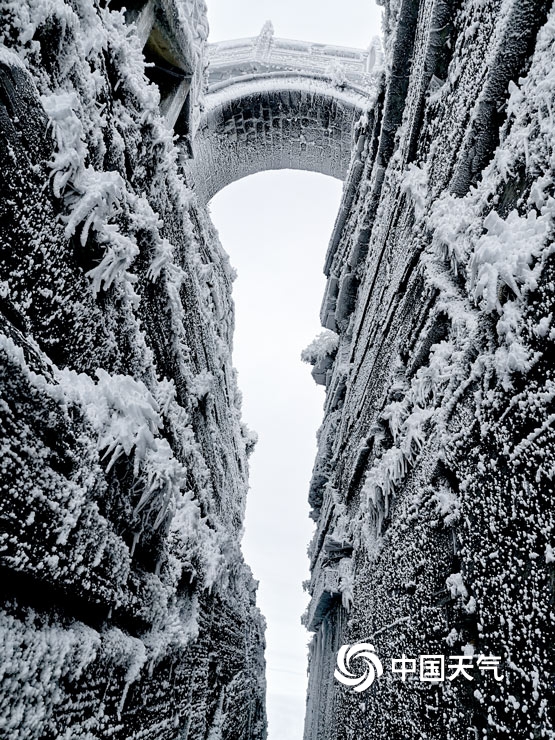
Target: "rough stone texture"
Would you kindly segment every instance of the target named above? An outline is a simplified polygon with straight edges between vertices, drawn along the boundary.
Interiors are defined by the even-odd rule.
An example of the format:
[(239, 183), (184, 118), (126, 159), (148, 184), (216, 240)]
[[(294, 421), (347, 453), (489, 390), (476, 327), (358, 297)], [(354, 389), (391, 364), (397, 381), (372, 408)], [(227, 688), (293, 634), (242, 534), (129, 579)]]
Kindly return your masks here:
[[(310, 494), (317, 529), (311, 548), (311, 603), (305, 619), (313, 631), (305, 740), (369, 738), (474, 740), (478, 738), (554, 738), (553, 487), (555, 468), (553, 341), (554, 282), (553, 239), (554, 200), (555, 16), (550, 2), (427, 0), (386, 2), (385, 77), (383, 89), (359, 136), (326, 263), (328, 285), (322, 308), (322, 324), (340, 336), (328, 358), (326, 407)], [(392, 657), (465, 653), (501, 656), (502, 682), (474, 668), (473, 679), (432, 684), (391, 674)], [(334, 681), (335, 660), (340, 645), (370, 641), (387, 670), (363, 695)]]
[(206, 204), (214, 194), (233, 181), (260, 171), (286, 168), (314, 171), (344, 180), (351, 160), (354, 128), (375, 97), (378, 82), (381, 77), (383, 56), (379, 39), (374, 39), (368, 52), (274, 38), (272, 28), (265, 25), (259, 37), (215, 44), (209, 47), (209, 67), (208, 88), (203, 111), (194, 142), (194, 159), (189, 162), (190, 178), (199, 201)]
[[(0, 69), (0, 159), (3, 169), (0, 190), (1, 401), (0, 560), (2, 592), (0, 615), (0, 734), (4, 739), (113, 738), (248, 739), (265, 738), (263, 620), (255, 605), (256, 586), (239, 550), (247, 482), (247, 456), (254, 440), (240, 421), (240, 401), (230, 357), (233, 316), (230, 288), (233, 275), (206, 214), (196, 206), (180, 172), (180, 154), (159, 111), (160, 96), (144, 75), (143, 40), (120, 12), (85, 0), (48, 2), (2, 3)], [(185, 46), (191, 66), (203, 68), (203, 45), (193, 33)], [(155, 11), (182, 14), (188, 7), (165, 4)], [(195, 3), (195, 12), (205, 13), (204, 3)]]
[[(327, 385), (326, 410), (310, 494), (317, 530), (312, 546), (311, 602), (306, 618), (313, 635), (305, 740), (379, 739), (400, 740), (553, 739), (553, 479), (555, 475), (554, 272), (555, 16), (545, 0), (385, 0), (385, 59), (371, 54), (276, 40), (267, 26), (254, 43), (234, 42), (214, 50), (214, 75), (204, 98), (206, 18), (201, 0), (133, 0), (126, 11), (89, 0), (3, 0), (0, 24), (0, 153), (4, 173), (0, 193), (0, 275), (1, 433), (0, 564), (3, 588), (0, 615), (0, 733), (11, 740), (69, 738), (253, 740), (265, 738), (263, 621), (255, 605), (255, 585), (239, 549), (252, 436), (240, 421), (240, 401), (230, 357), (233, 326), (232, 273), (203, 204), (226, 183), (260, 169), (293, 166), (347, 178), (325, 266), (328, 282), (321, 314), (326, 333), (305, 351), (316, 381)], [(503, 681), (476, 672), (474, 682), (427, 684), (385, 675), (362, 696), (334, 682), (333, 669), (339, 646), (370, 639), (386, 666), (392, 657), (471, 652), (501, 656)], [(340, 65), (322, 72), (323, 56)]]
[(351, 96), (339, 93), (334, 95), (328, 85), (307, 84), (304, 78), (279, 79), (279, 86), (268, 91), (268, 82), (263, 80), (234, 86), (229, 99), (220, 93), (207, 96), (208, 109), (201, 120), (194, 144), (195, 158), (191, 163), (192, 177), (199, 202), (208, 202), (213, 195), (231, 182), (259, 171), (288, 168), (314, 171), (344, 180), (351, 159), (353, 129), (364, 110), (362, 96)]
[[(269, 166), (311, 168), (343, 177), (349, 164), (354, 127), (371, 98), (379, 76), (380, 44), (367, 53), (328, 49), (321, 59), (345, 58), (352, 68), (345, 73), (335, 67), (310, 86), (315, 74), (302, 44), (292, 56), (307, 67), (301, 80), (282, 53), (272, 60), (258, 48), (271, 68), (245, 90), (232, 75), (204, 98), (207, 25), (203, 1), (142, 0), (106, 5), (86, 0), (31, 0), (3, 3), (0, 31), (0, 144), (4, 179), (0, 190), (2, 498), (0, 502), (0, 565), (4, 589), (1, 610), (0, 731), (11, 738), (156, 738), (254, 740), (265, 737), (263, 621), (255, 605), (256, 586), (239, 550), (253, 436), (240, 420), (240, 400), (230, 356), (233, 326), (232, 273), (204, 207), (205, 199), (232, 179)], [(220, 141), (217, 147), (206, 133), (211, 124)], [(234, 136), (236, 161), (228, 151)]]

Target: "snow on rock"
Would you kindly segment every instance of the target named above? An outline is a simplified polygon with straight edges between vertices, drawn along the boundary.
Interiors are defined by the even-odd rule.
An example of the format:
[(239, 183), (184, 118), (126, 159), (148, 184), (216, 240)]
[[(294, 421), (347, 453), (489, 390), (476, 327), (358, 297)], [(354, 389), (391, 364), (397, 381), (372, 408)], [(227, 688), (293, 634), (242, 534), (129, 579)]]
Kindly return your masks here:
[(301, 359), (309, 364), (313, 365), (321, 361), (326, 357), (335, 355), (339, 344), (339, 338), (337, 334), (329, 329), (319, 334), (301, 354)]
[[(309, 497), (317, 527), (311, 547), (310, 615), (319, 610), (311, 649), (305, 740), (346, 738), (350, 736), (457, 739), (464, 736), (494, 740), (555, 738), (555, 728), (547, 707), (553, 705), (552, 661), (544, 646), (553, 642), (553, 492), (555, 444), (552, 316), (555, 304), (554, 221), (555, 174), (553, 110), (554, 102), (555, 13), (549, 2), (461, 2), (455, 14), (451, 4), (384, 0), (385, 76), (382, 93), (359, 136), (325, 266), (328, 282), (321, 317), (339, 332), (337, 358), (328, 371), (326, 405)], [(385, 676), (373, 684), (364, 701), (332, 680), (338, 645), (370, 641), (386, 667), (392, 659), (436, 654), (477, 656), (472, 681), (445, 681), (435, 687)], [(339, 563), (330, 562), (325, 543), (336, 529), (351, 547), (352, 585), (346, 605), (332, 589)], [(500, 682), (477, 666), (481, 654), (500, 657)], [(339, 322), (338, 286), (348, 280), (356, 288)]]
[[(139, 30), (121, 4), (57, 0), (9, 1), (3, 3), (0, 21), (0, 155), (5, 166), (0, 198), (1, 287), (0, 292), (0, 470), (0, 563), (4, 596), (0, 608), (0, 735), (14, 739), (126, 737), (133, 738), (206, 737), (218, 710), (222, 737), (250, 740), (265, 738), (263, 620), (255, 604), (256, 586), (239, 550), (248, 475), (247, 454), (254, 441), (241, 423), (239, 396), (230, 357), (232, 332), (231, 269), (206, 212), (199, 209), (183, 173), (183, 154), (161, 110), (164, 95), (148, 77)], [(163, 3), (153, 23), (169, 34), (194, 69), (192, 119), (201, 105), (200, 83), (205, 72), (206, 10), (202, 0)]]
[(305, 362), (313, 366), (312, 375), (316, 382), (320, 384), (326, 384), (327, 373), (332, 367), (339, 344), (339, 338), (337, 334), (330, 330), (326, 330), (318, 335), (301, 353), (301, 359)]
[[(321, 316), (327, 329), (302, 355), (328, 394), (309, 497), (317, 527), (309, 550), (312, 572), (306, 621), (313, 629), (305, 740), (356, 738), (553, 740), (553, 664), (544, 646), (553, 642), (553, 494), (555, 434), (553, 358), (555, 301), (554, 206), (555, 15), (545, 0), (465, 0), (461, 3), (384, 0), (384, 54), (375, 42), (366, 52), (278, 39), (267, 26), (259, 37), (214, 46), (210, 76), (206, 78), (206, 9), (202, 0), (123, 6), (82, 0), (5, 1), (0, 20), (0, 153), (5, 170), (0, 195), (0, 428), (0, 563), (4, 595), (0, 611), (0, 729), (11, 738), (218, 738), (264, 740), (264, 623), (255, 605), (256, 586), (240, 552), (248, 469), (256, 437), (240, 419), (241, 399), (231, 361), (233, 273), (204, 205), (223, 185), (260, 169), (298, 167), (347, 179), (325, 266), (328, 282)], [(430, 685), (381, 677), (362, 701), (332, 679), (338, 645), (371, 640), (382, 660), (423, 654), (498, 655), (502, 681), (475, 666), (474, 680)], [(164, 65), (146, 67), (143, 53), (183, 65), (166, 86), (153, 83)]]

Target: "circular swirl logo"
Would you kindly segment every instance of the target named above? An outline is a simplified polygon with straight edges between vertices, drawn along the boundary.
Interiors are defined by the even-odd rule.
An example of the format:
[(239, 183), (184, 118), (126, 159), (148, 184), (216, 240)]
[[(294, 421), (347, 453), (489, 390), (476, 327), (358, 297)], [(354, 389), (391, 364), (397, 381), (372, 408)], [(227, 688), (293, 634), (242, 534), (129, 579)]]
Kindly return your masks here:
[[(366, 643), (359, 643), (351, 645), (345, 645), (340, 648), (337, 657), (337, 668), (334, 673), (335, 678), (344, 685), (353, 687), (355, 692), (363, 692), (371, 686), (375, 679), (380, 677), (383, 673), (383, 667), (381, 662), (375, 653), (373, 645)], [(365, 666), (362, 675), (357, 675), (351, 671), (351, 660), (357, 660)]]

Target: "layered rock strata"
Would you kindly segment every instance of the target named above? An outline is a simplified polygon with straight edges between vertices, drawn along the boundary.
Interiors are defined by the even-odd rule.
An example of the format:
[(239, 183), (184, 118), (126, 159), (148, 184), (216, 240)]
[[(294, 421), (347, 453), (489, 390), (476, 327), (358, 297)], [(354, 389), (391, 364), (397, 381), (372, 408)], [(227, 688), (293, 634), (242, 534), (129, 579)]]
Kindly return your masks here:
[[(361, 127), (325, 267), (328, 280), (321, 316), (327, 331), (308, 353), (316, 380), (327, 385), (326, 406), (310, 494), (317, 530), (310, 549), (312, 599), (305, 620), (313, 631), (305, 740), (367, 738), (456, 740), (554, 738), (553, 719), (553, 500), (555, 467), (554, 396), (554, 278), (555, 14), (550, 2), (424, 0), (415, 2), (385, 0), (385, 72), (378, 100)], [(341, 645), (370, 642), (385, 667), (384, 675), (362, 694), (334, 680), (335, 660)], [(423, 655), (474, 655), (472, 679), (420, 681), (418, 659)], [(416, 672), (404, 677), (392, 672), (392, 659), (416, 658)], [(479, 655), (500, 657), (499, 682), (494, 671), (476, 668)], [(354, 661), (350, 668), (362, 675), (366, 664)]]
[(0, 559), (2, 591), (0, 618), (0, 736), (7, 738), (150, 738), (243, 738), (265, 738), (264, 623), (255, 603), (256, 585), (239, 549), (247, 486), (247, 459), (254, 438), (240, 420), (240, 398), (230, 357), (233, 313), (230, 291), (233, 273), (204, 209), (198, 207), (182, 172), (202, 98), (206, 29), (203, 2), (133, 4), (127, 11), (86, 0), (48, 2), (2, 2), (0, 69), (0, 191), (1, 401)]

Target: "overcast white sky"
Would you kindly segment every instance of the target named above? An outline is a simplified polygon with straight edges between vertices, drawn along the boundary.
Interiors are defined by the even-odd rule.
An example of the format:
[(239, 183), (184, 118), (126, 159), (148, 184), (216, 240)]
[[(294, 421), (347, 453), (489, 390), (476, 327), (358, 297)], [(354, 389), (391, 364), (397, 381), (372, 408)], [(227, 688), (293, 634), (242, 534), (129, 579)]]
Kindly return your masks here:
[(260, 583), (257, 601), (267, 620), (267, 651), (268, 707), (271, 740), (301, 740), (305, 700), (307, 633), (299, 622), (307, 600), (300, 584), (308, 575), (306, 548), (314, 526), (308, 518), (307, 490), (316, 450), (315, 431), (321, 420), (324, 392), (311, 378), (310, 367), (300, 362), (300, 352), (320, 330), (318, 312), (324, 285), (321, 265), (340, 197), (341, 182), (313, 173), (264, 172), (234, 183), (212, 199), (211, 212), (222, 242), (239, 274), (234, 287), (236, 314), (234, 357), (243, 396), (243, 418), (260, 436), (250, 467), (251, 488), (247, 504), (246, 531), (242, 551)]
[(235, 38), (256, 36), (266, 20), (271, 20), (277, 37), (320, 42), (357, 48), (366, 48), (374, 35), (381, 35), (381, 10), (373, 0), (207, 0), (210, 29), (209, 41), (213, 42)]
[[(251, 462), (251, 489), (247, 505), (246, 530), (242, 549), (259, 582), (258, 603), (267, 620), (267, 660), (269, 740), (303, 740), (308, 634), (299, 623), (308, 601), (301, 584), (308, 575), (306, 549), (314, 528), (308, 516), (307, 492), (316, 450), (315, 433), (321, 421), (324, 391), (311, 380), (310, 367), (300, 362), (300, 352), (322, 330), (318, 316), (324, 288), (323, 261), (340, 200), (342, 183), (318, 174), (286, 170), (257, 174), (228, 186), (214, 198), (209, 206), (222, 243), (239, 275), (234, 287), (236, 314), (234, 360), (243, 397), (243, 419), (259, 433), (259, 441)], [(207, 0), (211, 42), (257, 35), (266, 19), (273, 22), (276, 36), (364, 48), (380, 30), (381, 11), (369, 0)]]

